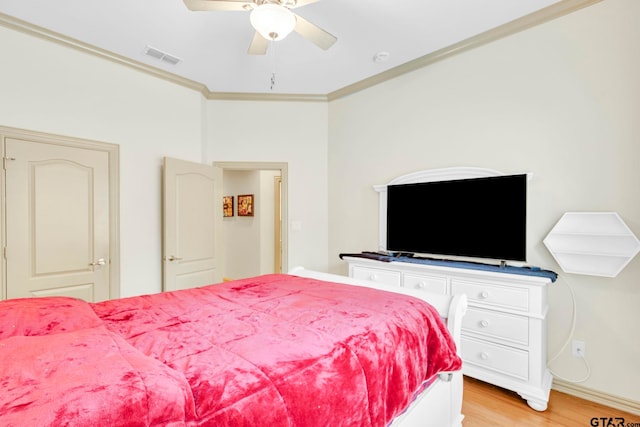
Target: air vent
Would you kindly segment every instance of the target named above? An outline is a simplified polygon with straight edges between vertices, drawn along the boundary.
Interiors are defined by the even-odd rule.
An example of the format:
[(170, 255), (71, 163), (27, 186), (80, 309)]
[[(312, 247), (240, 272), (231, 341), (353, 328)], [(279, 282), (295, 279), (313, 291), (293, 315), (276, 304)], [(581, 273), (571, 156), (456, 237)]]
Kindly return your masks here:
[(147, 55), (167, 63), (172, 65), (176, 65), (182, 60), (177, 57), (150, 46), (146, 46), (144, 53)]

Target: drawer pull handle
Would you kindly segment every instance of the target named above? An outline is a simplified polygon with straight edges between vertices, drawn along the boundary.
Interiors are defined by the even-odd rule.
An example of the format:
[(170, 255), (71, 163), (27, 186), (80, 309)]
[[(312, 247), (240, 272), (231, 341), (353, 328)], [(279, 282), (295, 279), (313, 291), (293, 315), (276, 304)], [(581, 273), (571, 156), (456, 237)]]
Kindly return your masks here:
[(489, 354), (485, 352), (481, 352), (479, 356), (480, 356), (480, 359), (484, 360), (488, 360), (489, 358)]
[(486, 328), (489, 326), (489, 321), (484, 319), (479, 322), (479, 323), (481, 327)]
[(483, 291), (480, 293), (480, 297), (483, 299), (487, 299), (489, 296), (489, 292), (487, 291)]
[(371, 282), (372, 281), (376, 281), (378, 278), (376, 274), (372, 274), (370, 277)]
[(424, 289), (425, 287), (425, 283), (423, 281), (419, 281), (421, 282), (416, 283), (415, 288), (418, 289)]

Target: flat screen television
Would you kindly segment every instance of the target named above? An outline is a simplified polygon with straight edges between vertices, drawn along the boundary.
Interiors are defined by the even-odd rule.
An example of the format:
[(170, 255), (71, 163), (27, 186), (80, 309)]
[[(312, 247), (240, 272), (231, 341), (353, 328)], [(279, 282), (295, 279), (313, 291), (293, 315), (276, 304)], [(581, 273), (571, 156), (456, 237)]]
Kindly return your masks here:
[(389, 185), (387, 189), (387, 213), (386, 248), (388, 252), (413, 254), (440, 255), (481, 258), (504, 261), (526, 261), (526, 226), (527, 180), (526, 174), (408, 184)]

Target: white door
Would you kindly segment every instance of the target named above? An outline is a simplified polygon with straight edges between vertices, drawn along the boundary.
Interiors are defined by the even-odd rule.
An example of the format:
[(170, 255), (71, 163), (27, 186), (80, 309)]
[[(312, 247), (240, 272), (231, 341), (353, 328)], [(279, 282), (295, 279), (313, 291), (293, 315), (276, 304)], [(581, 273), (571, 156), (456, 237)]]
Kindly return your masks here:
[(220, 235), (222, 206), (222, 169), (211, 166), (169, 158), (165, 158), (163, 172), (163, 287), (165, 291), (190, 288), (220, 282), (222, 269), (222, 240)]
[(106, 152), (18, 139), (6, 138), (5, 145), (6, 272), (7, 298), (39, 296), (69, 296), (91, 301), (101, 301), (109, 298), (110, 269), (109, 224), (109, 156)]

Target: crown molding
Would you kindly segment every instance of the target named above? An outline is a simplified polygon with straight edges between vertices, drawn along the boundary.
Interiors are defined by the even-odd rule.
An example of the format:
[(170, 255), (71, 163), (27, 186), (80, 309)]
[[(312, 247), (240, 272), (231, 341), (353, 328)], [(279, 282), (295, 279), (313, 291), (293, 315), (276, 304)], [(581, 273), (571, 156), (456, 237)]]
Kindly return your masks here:
[(576, 11), (602, 1), (603, 0), (564, 0), (557, 3), (508, 23), (421, 57), (337, 90), (328, 94), (329, 102), (355, 93), (427, 66), (453, 56), (525, 30), (569, 14)]
[(136, 70), (199, 92), (206, 96), (209, 92), (206, 86), (202, 84), (134, 60), (64, 35), (32, 24), (14, 17), (4, 14), (0, 12), (0, 25), (10, 29), (42, 39), (92, 55), (122, 65), (132, 68)]
[(503, 38), (566, 15), (604, 0), (562, 0), (557, 3), (508, 23), (411, 61), (324, 95), (318, 94), (282, 94), (262, 93), (212, 92), (203, 84), (125, 57), (29, 23), (0, 12), (0, 25), (24, 33), (100, 57), (199, 92), (208, 100), (271, 101), (326, 102), (339, 99), (427, 66), (455, 55)]
[(225, 100), (248, 101), (285, 101), (308, 102), (327, 102), (328, 98), (327, 95), (300, 94), (288, 94), (266, 93), (247, 93), (225, 92), (209, 92), (205, 95), (208, 100)]

